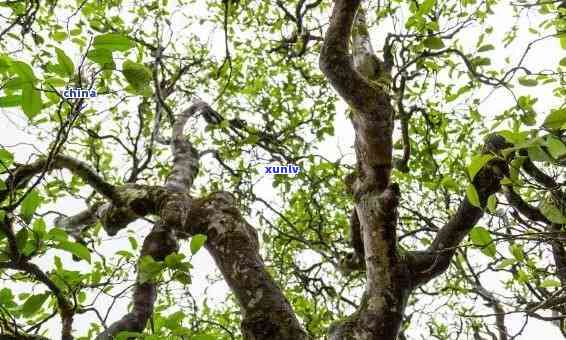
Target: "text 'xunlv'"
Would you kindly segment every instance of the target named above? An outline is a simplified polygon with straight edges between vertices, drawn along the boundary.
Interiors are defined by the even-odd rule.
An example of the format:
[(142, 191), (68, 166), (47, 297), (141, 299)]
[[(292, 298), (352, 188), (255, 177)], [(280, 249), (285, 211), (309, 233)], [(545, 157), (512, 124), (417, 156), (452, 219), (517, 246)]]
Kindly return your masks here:
[(299, 166), (291, 165), (287, 165), (283, 166), (265, 166), (265, 174), (296, 174), (300, 172), (300, 168)]

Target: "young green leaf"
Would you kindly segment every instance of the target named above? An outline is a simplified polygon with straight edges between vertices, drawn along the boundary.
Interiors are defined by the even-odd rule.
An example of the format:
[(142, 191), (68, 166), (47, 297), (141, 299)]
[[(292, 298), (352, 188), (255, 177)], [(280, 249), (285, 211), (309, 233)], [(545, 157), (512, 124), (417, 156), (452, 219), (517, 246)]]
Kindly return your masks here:
[(527, 77), (520, 77), (518, 80), (519, 84), (523, 85), (521, 86), (532, 87), (538, 85), (538, 81), (536, 79)]
[(425, 0), (420, 6), (418, 10), (417, 15), (421, 16), (428, 13), (433, 7), (435, 5), (436, 1), (437, 0)]
[(0, 108), (3, 107), (10, 107), (21, 106), (22, 104), (22, 96), (20, 95), (8, 95), (10, 96), (0, 97)]
[(20, 212), (22, 217), (25, 221), (30, 221), (34, 213), (41, 203), (41, 197), (36, 190), (32, 190), (23, 200), (21, 204)]
[(487, 207), (490, 212), (494, 213), (496, 212), (497, 200), (495, 194), (493, 194), (489, 196), (487, 202)]
[(134, 47), (134, 44), (128, 37), (118, 33), (106, 33), (108, 34), (103, 34), (95, 37), (93, 45), (96, 49), (103, 48), (101, 49), (106, 49), (110, 51), (126, 51)]
[(470, 165), (468, 167), (468, 172), (471, 179), (473, 179), (477, 173), (481, 170), (488, 161), (494, 158), (495, 157), (493, 155), (485, 154), (482, 155), (476, 155), (472, 157)]
[(552, 110), (550, 114), (546, 117), (544, 122), (543, 125), (545, 128), (552, 130), (559, 130), (566, 122), (566, 108), (561, 108), (563, 109)]
[(545, 288), (553, 288), (560, 287), (561, 285), (561, 283), (559, 281), (550, 279), (546, 279), (541, 283), (540, 287)]
[(55, 46), (55, 51), (57, 55), (57, 59), (59, 64), (66, 75), (70, 77), (73, 76), (74, 72), (74, 65), (71, 59), (66, 55), (64, 51), (56, 47)]
[(16, 242), (18, 249), (22, 250), (25, 246), (27, 242), (29, 235), (28, 229), (24, 227), (18, 231), (15, 238), (16, 238)]
[(14, 303), (14, 296), (12, 292), (9, 288), (4, 288), (0, 290), (0, 306), (8, 306)]
[(140, 260), (138, 265), (139, 269), (139, 277), (140, 283), (142, 283), (154, 280), (161, 272), (165, 267), (165, 262), (158, 262), (154, 260), (151, 256), (143, 256)]
[(25, 317), (27, 317), (31, 316), (40, 310), (40, 309), (48, 297), (49, 295), (45, 293), (43, 294), (38, 294), (30, 296), (25, 302), (22, 307), (22, 312)]
[(525, 260), (524, 259), (524, 254), (523, 250), (521, 246), (517, 244), (513, 244), (509, 246), (509, 250), (516, 260), (521, 261)]
[(2, 148), (0, 148), (0, 173), (5, 172), (12, 164), (14, 160), (13, 154), (7, 150)]
[(558, 159), (559, 159), (566, 154), (566, 146), (562, 141), (555, 137), (551, 136), (549, 136), (546, 141), (546, 145), (549, 152), (553, 158)]
[(490, 257), (494, 257), (496, 253), (496, 248), (491, 236), (490, 232), (486, 229), (480, 226), (475, 227), (471, 230), (469, 235), (471, 240), (474, 245), (480, 248), (483, 253)]
[(552, 160), (548, 154), (539, 146), (528, 147), (527, 152), (529, 157), (532, 161), (541, 162), (552, 162)]
[(485, 44), (487, 45), (484, 45), (479, 48), (478, 47), (478, 52), (486, 52), (492, 50), (496, 49), (495, 48), (494, 46), (490, 44)]
[(69, 252), (77, 257), (90, 263), (91, 261), (91, 256), (90, 252), (87, 247), (79, 243), (67, 241), (61, 241), (56, 247), (59, 249)]
[(558, 208), (555, 205), (550, 198), (545, 198), (541, 203), (539, 208), (541, 212), (550, 222), (560, 224), (566, 224), (566, 217), (562, 211)]
[(113, 59), (112, 51), (108, 49), (104, 48), (97, 48), (92, 50), (87, 54), (87, 58), (100, 65), (104, 69), (115, 69), (116, 65)]
[(16, 61), (12, 63), (12, 70), (25, 82), (29, 82), (33, 83), (37, 80), (32, 69), (29, 65), (23, 62), (17, 61)]
[(41, 111), (42, 107), (41, 95), (39, 91), (34, 87), (33, 83), (26, 83), (22, 85), (22, 107), (24, 112), (29, 119), (32, 119)]
[(455, 192), (459, 190), (461, 188), (455, 180), (448, 176), (444, 176), (441, 182), (441, 185), (448, 190), (454, 191)]
[(191, 253), (193, 254), (197, 253), (207, 240), (207, 236), (202, 234), (196, 234), (191, 238), (190, 245)]
[(424, 46), (430, 49), (441, 49), (445, 47), (444, 43), (442, 39), (437, 37), (429, 37), (423, 41)]
[(137, 89), (141, 89), (145, 86), (151, 81), (152, 75), (151, 70), (144, 65), (127, 60), (123, 64), (123, 69), (122, 71), (125, 77), (128, 82), (133, 88)]
[(466, 192), (466, 194), (467, 198), (472, 205), (476, 207), (481, 208), (480, 203), (479, 196), (476, 189), (473, 184), (470, 184), (467, 189)]

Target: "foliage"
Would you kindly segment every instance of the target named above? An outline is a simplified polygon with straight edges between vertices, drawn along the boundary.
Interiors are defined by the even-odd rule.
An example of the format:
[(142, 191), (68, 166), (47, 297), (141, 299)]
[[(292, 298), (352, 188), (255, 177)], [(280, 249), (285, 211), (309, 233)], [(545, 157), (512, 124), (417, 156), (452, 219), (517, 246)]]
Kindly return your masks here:
[[(242, 213), (259, 232), (262, 256), (309, 334), (321, 340), (332, 321), (348, 316), (359, 303), (365, 276), (337, 271), (340, 261), (349, 251), (349, 216), (354, 202), (343, 179), (356, 168), (347, 111), (318, 69), (318, 57), (332, 1), (281, 1), (103, 0), (93, 1), (0, 1), (0, 121), (23, 120), (30, 143), (39, 145), (31, 156), (9, 143), (0, 146), (0, 280), (0, 332), (8, 332), (8, 320), (37, 327), (35, 331), (46, 334), (50, 320), (65, 308), (57, 300), (59, 294), (76, 304), (74, 313), (92, 316), (92, 323), (81, 329), (78, 339), (91, 339), (104, 328), (93, 311), (104, 315), (110, 303), (128, 295), (136, 269), (142, 282), (160, 282), (159, 297), (150, 325), (142, 334), (124, 333), (116, 337), (225, 339), (240, 338), (238, 305), (231, 295), (224, 304), (191, 295), (194, 255), (200, 255), (208, 237), (196, 234), (175, 253), (160, 261), (148, 256), (138, 259), (143, 238), (132, 225), (112, 238), (128, 237), (122, 248), (105, 247), (109, 239), (97, 221), (78, 236), (56, 225), (54, 211), (69, 197), (92, 207), (105, 201), (80, 175), (46, 168), (24, 186), (15, 188), (6, 185), (14, 170), (39, 158), (51, 160), (57, 155), (71, 155), (89, 164), (106, 182), (162, 185), (171, 171), (172, 157), (168, 147), (158, 141), (172, 135), (173, 116), (183, 111), (193, 97), (204, 97), (221, 117), (193, 117), (186, 136), (201, 153), (201, 168), (190, 194), (197, 198), (222, 189), (234, 193)], [(402, 192), (397, 238), (403, 251), (425, 249), (464, 199), (485, 211), (485, 217), (470, 232), (445, 274), (418, 290), (410, 298), (402, 334), (407, 338), (476, 339), (494, 334), (495, 317), (473, 315), (494, 315), (494, 308), (503, 308), (503, 312), (544, 320), (549, 311), (564, 317), (564, 305), (543, 305), (566, 285), (566, 273), (560, 273), (556, 247), (564, 252), (563, 233), (566, 216), (563, 188), (566, 159), (566, 57), (566, 4), (562, 1), (516, 2), (461, 0), (364, 2), (371, 36), (393, 54), (391, 93), (398, 114), (394, 156), (401, 160), (406, 145), (411, 146), (407, 170), (392, 173)], [(473, 181), (477, 174), (494, 160), (509, 161), (510, 171), (501, 182), (505, 189), (482, 202)], [(302, 168), (297, 176), (264, 177), (264, 164), (296, 164)], [(92, 100), (62, 98), (64, 87), (95, 88), (99, 97)], [(495, 133), (505, 138), (507, 144), (502, 152), (486, 152), (485, 137)], [(507, 193), (513, 192), (541, 215), (537, 220), (525, 215)], [(529, 169), (531, 164), (549, 176), (542, 182)], [(26, 261), (14, 264), (12, 242)], [(406, 139), (400, 131), (403, 118), (408, 122)], [(521, 330), (507, 325), (510, 336)]]

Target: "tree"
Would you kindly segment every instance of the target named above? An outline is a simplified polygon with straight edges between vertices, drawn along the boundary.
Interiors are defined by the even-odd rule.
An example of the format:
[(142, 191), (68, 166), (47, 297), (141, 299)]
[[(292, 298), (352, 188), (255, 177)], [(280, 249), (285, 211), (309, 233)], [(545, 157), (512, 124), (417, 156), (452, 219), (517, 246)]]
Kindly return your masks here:
[[(566, 4), (563, 0), (513, 3), (444, 0), (364, 2), (358, 0), (310, 1), (93, 1), (0, 1), (0, 105), (3, 121), (21, 120), (34, 151), (6, 143), (0, 147), (0, 272), (0, 331), (5, 339), (44, 339), (58, 322), (62, 339), (162, 338), (197, 339), (417, 339), (511, 339), (521, 334), (531, 319), (538, 319), (566, 334), (566, 274), (564, 174), (566, 143), (565, 59), (558, 56), (566, 46)], [(190, 261), (205, 247), (230, 290), (230, 298), (221, 305), (196, 300), (191, 294), (191, 278), (199, 268)], [(355, 136), (353, 153), (344, 154), (329, 141), (347, 137), (345, 119), (351, 121)], [(293, 165), (302, 169), (295, 175), (267, 175), (264, 166)], [(81, 202), (84, 210), (61, 214), (63, 198)], [(116, 235), (129, 239), (119, 249), (103, 247)], [(89, 89), (87, 98), (68, 98), (65, 89)], [(108, 317), (120, 303), (127, 297), (127, 310), (117, 318)], [(131, 227), (136, 220), (152, 227), (147, 233)], [(378, 39), (383, 48), (373, 50)]]

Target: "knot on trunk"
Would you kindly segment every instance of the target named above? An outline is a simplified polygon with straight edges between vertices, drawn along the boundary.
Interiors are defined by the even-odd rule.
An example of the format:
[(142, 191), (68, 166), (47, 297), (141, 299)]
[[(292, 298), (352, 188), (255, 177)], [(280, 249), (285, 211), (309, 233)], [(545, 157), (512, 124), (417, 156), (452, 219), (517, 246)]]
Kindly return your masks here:
[(162, 203), (159, 209), (159, 214), (163, 223), (171, 228), (177, 229), (183, 227), (187, 222), (188, 217), (191, 210), (191, 199), (189, 195), (182, 193), (173, 193), (168, 196)]

